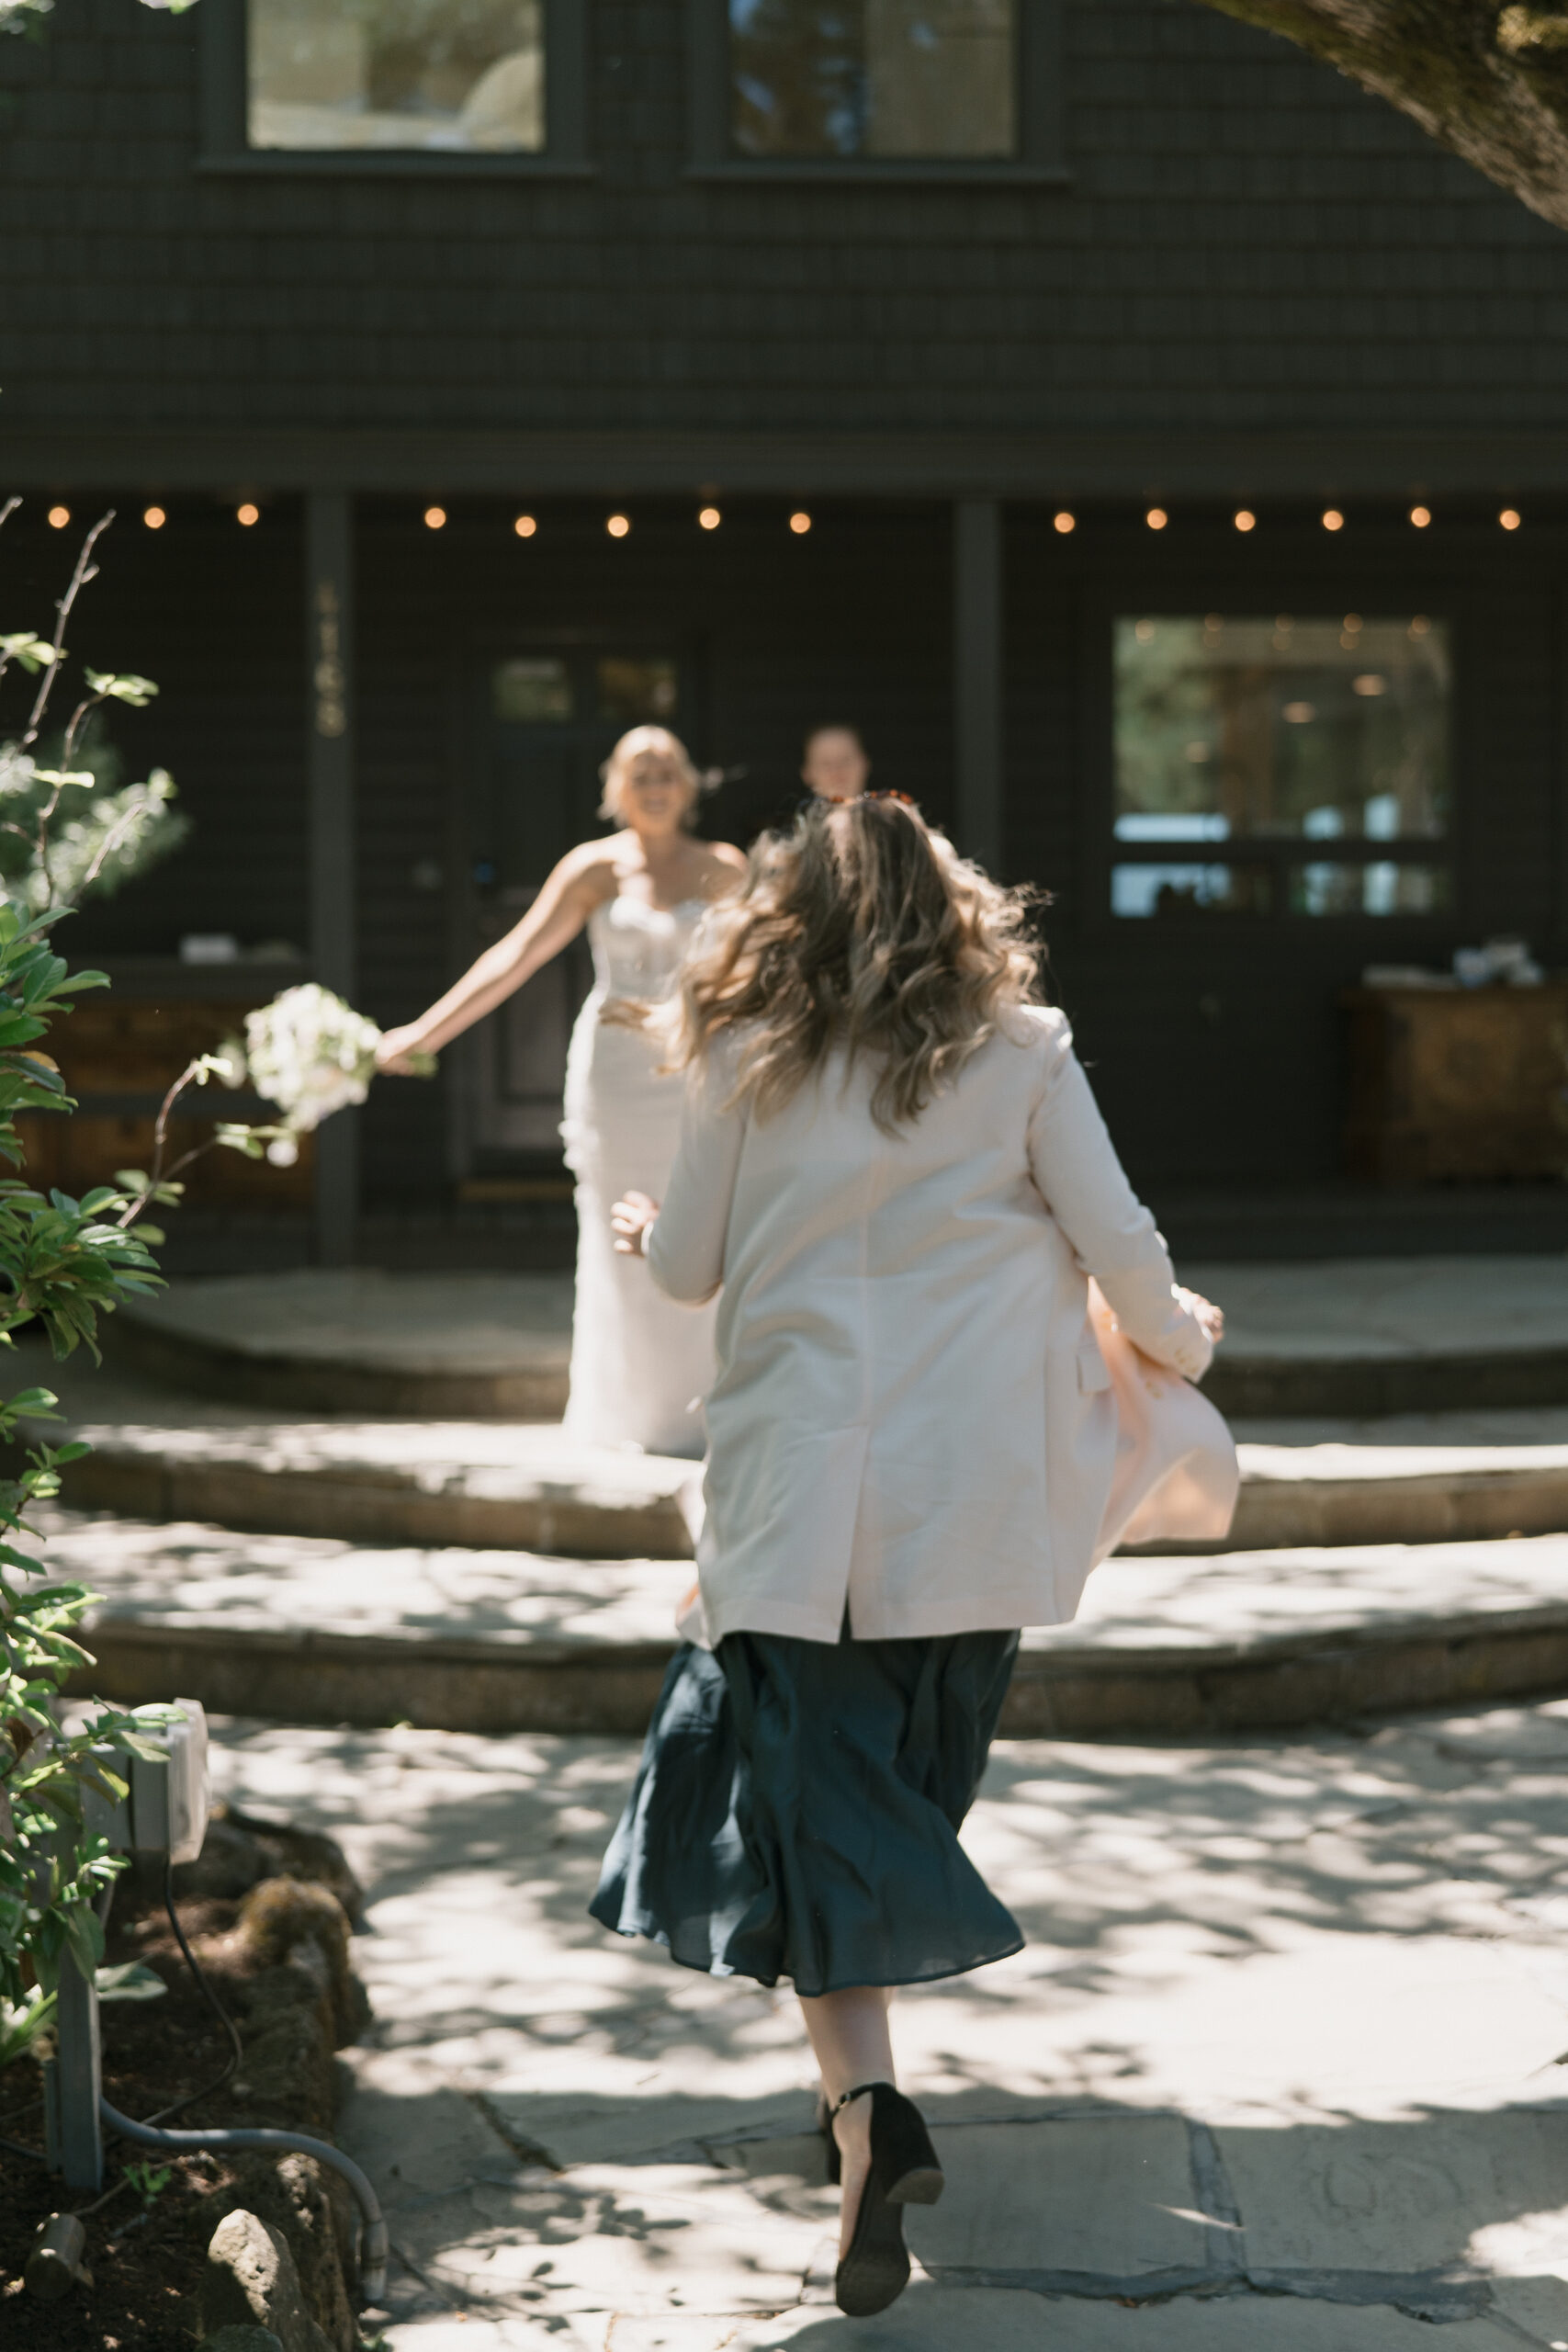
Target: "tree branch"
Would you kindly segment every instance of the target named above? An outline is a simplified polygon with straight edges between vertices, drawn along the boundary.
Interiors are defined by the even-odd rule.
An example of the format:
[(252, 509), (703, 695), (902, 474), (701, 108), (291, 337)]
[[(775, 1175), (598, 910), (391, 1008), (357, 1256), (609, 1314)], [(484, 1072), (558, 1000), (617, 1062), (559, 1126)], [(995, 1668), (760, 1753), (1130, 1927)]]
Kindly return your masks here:
[(1501, 0), (1203, 0), (1203, 5), (1293, 41), (1410, 116), (1431, 136), (1556, 226), (1568, 229), (1568, 0), (1553, 5), (1503, 5)]

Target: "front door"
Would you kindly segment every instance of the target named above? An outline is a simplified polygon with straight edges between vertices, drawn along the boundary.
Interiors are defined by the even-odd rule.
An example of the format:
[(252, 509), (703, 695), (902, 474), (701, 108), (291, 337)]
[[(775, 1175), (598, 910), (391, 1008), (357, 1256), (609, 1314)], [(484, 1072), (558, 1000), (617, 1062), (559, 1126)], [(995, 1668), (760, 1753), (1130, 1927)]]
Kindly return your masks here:
[[(526, 646), (500, 659), (489, 672), (469, 812), (475, 914), (475, 954), (511, 929), (532, 902), (553, 866), (576, 842), (603, 834), (600, 769), (618, 737), (641, 722), (681, 727), (682, 666), (670, 650), (603, 642)], [(571, 1024), (592, 980), (587, 941), (581, 938), (530, 980), (476, 1031), (468, 1162), (473, 1173), (501, 1173), (528, 1159), (558, 1156), (562, 1088)]]

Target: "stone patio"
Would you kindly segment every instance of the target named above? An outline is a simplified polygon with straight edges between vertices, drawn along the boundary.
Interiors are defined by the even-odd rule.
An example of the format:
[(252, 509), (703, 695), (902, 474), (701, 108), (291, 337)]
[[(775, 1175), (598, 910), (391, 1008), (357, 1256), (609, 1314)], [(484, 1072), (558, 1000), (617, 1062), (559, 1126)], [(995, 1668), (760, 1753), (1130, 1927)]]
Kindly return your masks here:
[(627, 1741), (218, 1725), (216, 1776), (232, 1796), (332, 1827), (371, 1887), (367, 1932), (355, 1947), (378, 2019), (352, 2070), (344, 2136), (388, 2201), (395, 2255), (385, 2340), (394, 2352), (523, 2352), (552, 2342), (591, 2352), (936, 2352), (964, 2343), (987, 2352), (1393, 2352), (1436, 2343), (1463, 2352), (1568, 2345), (1568, 2103), (1556, 2063), (1568, 2044), (1568, 1836), (1562, 1807), (1568, 1702), (1404, 1721), (1354, 1736), (1168, 1746), (999, 1743), (965, 1839), (1027, 1931), (1026, 1951), (983, 1973), (899, 1996), (896, 2019), (905, 2081), (930, 2114), (951, 2180), (942, 2203), (908, 2218), (917, 2279), (891, 2314), (852, 2324), (830, 2304), (831, 2201), (809, 2125), (810, 2072), (788, 1994), (676, 1972), (659, 1949), (604, 1937), (582, 1909), (637, 1753)]

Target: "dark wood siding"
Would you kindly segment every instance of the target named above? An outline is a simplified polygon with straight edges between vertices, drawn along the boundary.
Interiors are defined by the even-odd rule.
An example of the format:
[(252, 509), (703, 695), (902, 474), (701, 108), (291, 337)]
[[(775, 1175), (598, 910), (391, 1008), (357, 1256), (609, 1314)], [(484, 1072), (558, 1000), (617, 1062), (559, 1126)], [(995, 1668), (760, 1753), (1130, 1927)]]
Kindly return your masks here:
[(1568, 242), (1326, 67), (1186, 0), (1067, 0), (1066, 36), (1069, 187), (720, 186), (686, 177), (683, 0), (592, 0), (590, 182), (197, 174), (200, 7), (176, 18), (113, 0), (61, 0), (40, 46), (6, 41), (0, 69), (13, 94), (0, 160), (7, 232), (0, 255), (7, 424), (496, 427), (1058, 430), (1311, 429), (1538, 427), (1561, 421), (1568, 326)]

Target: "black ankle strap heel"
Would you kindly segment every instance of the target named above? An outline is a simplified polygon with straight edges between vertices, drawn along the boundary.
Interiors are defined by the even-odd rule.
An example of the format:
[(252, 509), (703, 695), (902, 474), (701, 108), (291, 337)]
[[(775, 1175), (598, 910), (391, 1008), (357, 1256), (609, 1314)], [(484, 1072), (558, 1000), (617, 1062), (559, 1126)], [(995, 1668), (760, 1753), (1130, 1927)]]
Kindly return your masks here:
[(844, 2094), (829, 2112), (829, 2132), (831, 2138), (831, 2115), (863, 2095), (872, 2096), (871, 2165), (850, 2246), (836, 2271), (836, 2301), (848, 2315), (866, 2317), (889, 2306), (907, 2285), (910, 2266), (902, 2235), (902, 2208), (908, 2204), (934, 2204), (942, 2193), (945, 2179), (923, 2119), (914, 2105), (890, 2084), (883, 2081), (857, 2086)]

